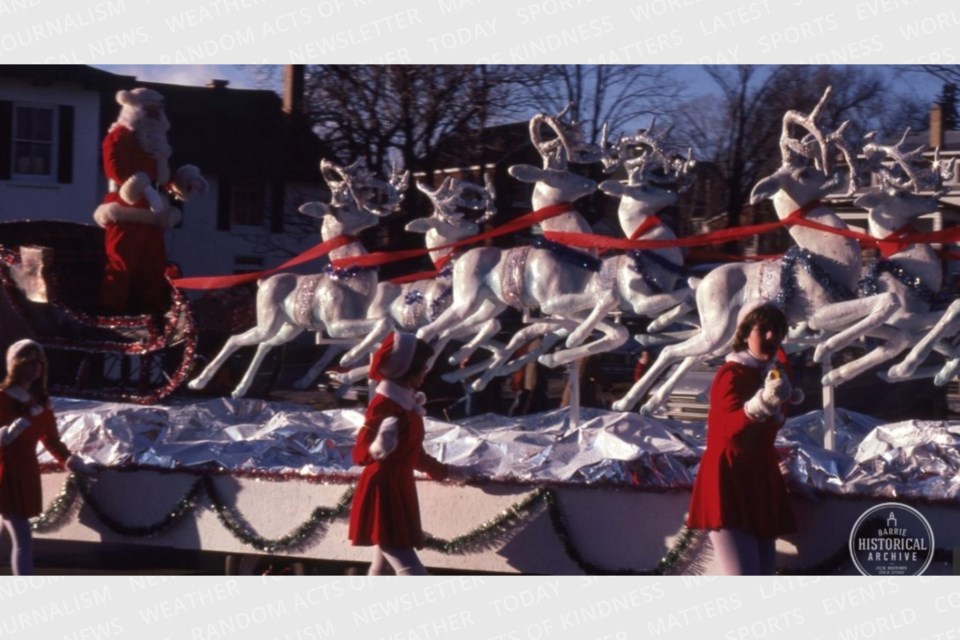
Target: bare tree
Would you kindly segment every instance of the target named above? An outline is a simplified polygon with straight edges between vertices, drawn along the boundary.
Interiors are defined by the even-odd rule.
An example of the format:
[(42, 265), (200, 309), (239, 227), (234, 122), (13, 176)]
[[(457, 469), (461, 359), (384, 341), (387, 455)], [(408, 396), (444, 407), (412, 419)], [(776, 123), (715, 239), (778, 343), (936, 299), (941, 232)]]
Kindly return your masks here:
[(704, 70), (719, 92), (695, 98), (679, 106), (675, 111), (680, 114), (677, 124), (699, 159), (715, 163), (723, 179), (726, 211), (730, 227), (738, 225), (754, 184), (774, 169), (779, 160), (776, 153), (783, 113), (790, 109), (809, 111), (827, 86), (833, 86), (833, 92), (823, 115), (824, 127), (837, 127), (843, 119), (851, 119), (851, 134), (856, 135), (877, 125), (884, 110), (885, 86), (879, 74), (863, 67), (775, 66), (706, 66)]
[(613, 133), (638, 126), (638, 121), (648, 121), (651, 117), (666, 114), (681, 94), (680, 84), (673, 78), (674, 67), (666, 65), (546, 65), (519, 68), (524, 80), (517, 83), (517, 100), (532, 110), (558, 112), (568, 104), (573, 103), (572, 118), (583, 121), (583, 130), (589, 140), (596, 141), (605, 122)]
[(493, 118), (501, 118), (511, 103), (509, 95), (514, 85), (511, 68), (479, 66), (411, 66), (332, 65), (308, 67), (306, 77), (306, 114), (319, 134), (334, 150), (343, 163), (361, 159), (373, 170), (380, 170), (389, 163), (392, 154), (398, 154), (408, 169), (428, 171), (433, 170), (438, 142), (453, 134), (483, 129)]

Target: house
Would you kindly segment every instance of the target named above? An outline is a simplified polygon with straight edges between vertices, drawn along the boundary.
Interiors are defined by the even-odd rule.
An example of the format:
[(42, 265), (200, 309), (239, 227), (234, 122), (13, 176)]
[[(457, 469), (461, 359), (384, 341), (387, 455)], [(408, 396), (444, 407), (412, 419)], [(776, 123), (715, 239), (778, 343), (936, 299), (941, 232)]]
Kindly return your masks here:
[(272, 91), (230, 89), (225, 81), (213, 80), (206, 88), (143, 82), (82, 65), (0, 65), (0, 220), (50, 219), (92, 224), (92, 213), (108, 188), (102, 171), (101, 140), (120, 110), (114, 97), (118, 90), (146, 86), (164, 95), (171, 125), (172, 168), (188, 163), (198, 165), (210, 185), (209, 192), (185, 205), (182, 224), (167, 234), (168, 259), (178, 263), (185, 275), (213, 275), (237, 273), (275, 266), (319, 241), (317, 222), (299, 216), (296, 208), (305, 201), (328, 198), (318, 168), (325, 147), (305, 123), (290, 112), (295, 107)]

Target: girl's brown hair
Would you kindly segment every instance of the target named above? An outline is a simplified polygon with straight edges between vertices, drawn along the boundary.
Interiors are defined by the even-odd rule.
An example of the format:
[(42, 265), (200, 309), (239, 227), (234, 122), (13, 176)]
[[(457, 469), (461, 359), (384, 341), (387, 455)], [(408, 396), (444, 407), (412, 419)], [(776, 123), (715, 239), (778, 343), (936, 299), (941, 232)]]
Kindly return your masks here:
[(48, 363), (44, 351), (36, 346), (28, 346), (21, 349), (13, 361), (13, 365), (7, 373), (6, 377), (0, 385), (0, 390), (5, 390), (17, 384), (20, 376), (19, 372), (22, 364), (32, 356), (37, 356), (42, 364), (42, 372), (38, 379), (31, 384), (28, 390), (34, 401), (41, 405), (45, 405), (49, 399), (47, 384)]
[(788, 321), (782, 310), (771, 304), (764, 304), (750, 311), (741, 321), (736, 330), (732, 347), (733, 351), (743, 351), (747, 349), (747, 340), (754, 326), (759, 327), (762, 333), (772, 329), (782, 340), (786, 335), (788, 330)]

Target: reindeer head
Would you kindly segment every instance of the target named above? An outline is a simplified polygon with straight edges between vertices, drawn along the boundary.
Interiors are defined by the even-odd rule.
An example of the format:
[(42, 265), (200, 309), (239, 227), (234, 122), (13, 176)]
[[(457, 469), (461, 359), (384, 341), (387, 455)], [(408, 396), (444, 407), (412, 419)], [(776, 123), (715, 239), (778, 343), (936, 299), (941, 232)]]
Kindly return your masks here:
[[(855, 191), (858, 173), (856, 160), (845, 138), (847, 122), (831, 133), (825, 135), (816, 121), (832, 89), (828, 86), (817, 104), (807, 116), (791, 109), (784, 114), (780, 144), (782, 164), (774, 173), (758, 182), (751, 194), (750, 203), (754, 204), (781, 191), (796, 203), (803, 205), (834, 191), (839, 183), (839, 174), (834, 171), (831, 162), (834, 150), (839, 150), (843, 155), (849, 168), (846, 191), (848, 195)], [(798, 140), (790, 135), (790, 125), (798, 125), (809, 133)]]
[(535, 184), (534, 199), (549, 203), (572, 202), (595, 191), (597, 184), (594, 180), (566, 170), (550, 169), (542, 169), (529, 165), (513, 165), (508, 170), (511, 176), (523, 182)]
[[(579, 122), (564, 119), (574, 104), (570, 103), (556, 115), (538, 113), (532, 117), (529, 124), (531, 140), (542, 158), (544, 169), (566, 169), (568, 162), (589, 163), (600, 161), (603, 157), (601, 146), (585, 141)], [(544, 138), (542, 128), (545, 124), (557, 136), (548, 140)]]
[(393, 212), (401, 202), (406, 183), (407, 174), (398, 175), (395, 170), (389, 182), (374, 178), (358, 161), (346, 168), (324, 158), (320, 164), (321, 173), (331, 191), (331, 203), (309, 202), (300, 206), (299, 213), (323, 221), (322, 234), (326, 237), (338, 234), (355, 234), (378, 223), (380, 218)]
[(321, 162), (321, 172), (331, 191), (331, 206), (337, 208), (353, 208), (364, 211), (380, 218), (393, 213), (401, 204), (408, 182), (409, 172), (400, 172), (397, 166), (391, 166), (391, 174), (387, 181), (376, 178), (358, 161), (347, 167), (342, 167), (324, 158)]
[[(871, 221), (876, 216), (884, 216), (891, 224), (901, 225), (918, 216), (936, 210), (938, 206), (937, 199), (950, 190), (943, 182), (952, 178), (955, 162), (944, 165), (939, 161), (939, 149), (935, 150), (934, 161), (928, 165), (922, 154), (926, 146), (922, 145), (908, 152), (904, 147), (909, 131), (909, 127), (898, 142), (892, 145), (882, 145), (876, 142), (876, 131), (866, 134), (863, 154), (868, 168), (878, 176), (879, 188), (871, 190), (854, 200), (854, 205), (871, 210)], [(921, 195), (920, 191), (931, 191), (933, 195)]]
[[(438, 234), (455, 239), (477, 234), (481, 225), (496, 214), (494, 187), (488, 174), (485, 178), (485, 186), (481, 187), (471, 182), (448, 176), (435, 191), (420, 183), (416, 183), (417, 188), (431, 200), (434, 210), (429, 217), (415, 219), (406, 225), (406, 230), (413, 232), (426, 233), (431, 229), (436, 230)], [(471, 219), (471, 215), (475, 216), (482, 211), (476, 219)]]

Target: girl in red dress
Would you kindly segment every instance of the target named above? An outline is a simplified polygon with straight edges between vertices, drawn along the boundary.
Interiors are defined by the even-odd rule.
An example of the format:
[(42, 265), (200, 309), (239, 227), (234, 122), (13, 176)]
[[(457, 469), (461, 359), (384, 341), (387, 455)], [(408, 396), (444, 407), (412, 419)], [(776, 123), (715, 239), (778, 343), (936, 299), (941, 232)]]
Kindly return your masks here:
[(794, 516), (774, 444), (776, 434), (783, 423), (781, 405), (786, 402), (799, 403), (803, 392), (792, 390), (785, 373), (777, 364), (776, 356), (789, 326), (783, 312), (771, 304), (764, 304), (747, 312), (738, 325), (731, 353), (717, 373), (711, 386), (706, 448), (694, 484), (687, 523), (690, 528), (707, 530), (722, 572), (728, 575), (772, 575), (776, 567), (775, 541), (777, 537), (795, 530)]
[(37, 455), (37, 443), (41, 442), (54, 457), (73, 472), (86, 472), (92, 470), (83, 460), (72, 455), (60, 440), (46, 385), (47, 362), (40, 344), (30, 340), (21, 340), (11, 345), (6, 352), (7, 377), (0, 385), (0, 522), (12, 539), (11, 566), (14, 575), (28, 575), (33, 573), (32, 538), (29, 518), (39, 515), (42, 510), (41, 480)]
[(350, 515), (349, 538), (353, 545), (377, 547), (368, 575), (425, 575), (426, 571), (415, 550), (422, 547), (424, 542), (414, 475), (414, 470), (424, 472), (433, 480), (463, 480), (468, 469), (442, 463), (428, 455), (423, 448), (425, 395), (416, 390), (423, 382), (434, 349), (408, 332), (393, 332), (380, 346), (371, 361), (370, 377), (377, 382), (376, 394), (370, 402), (352, 454), (355, 463), (364, 467), (355, 492)]

